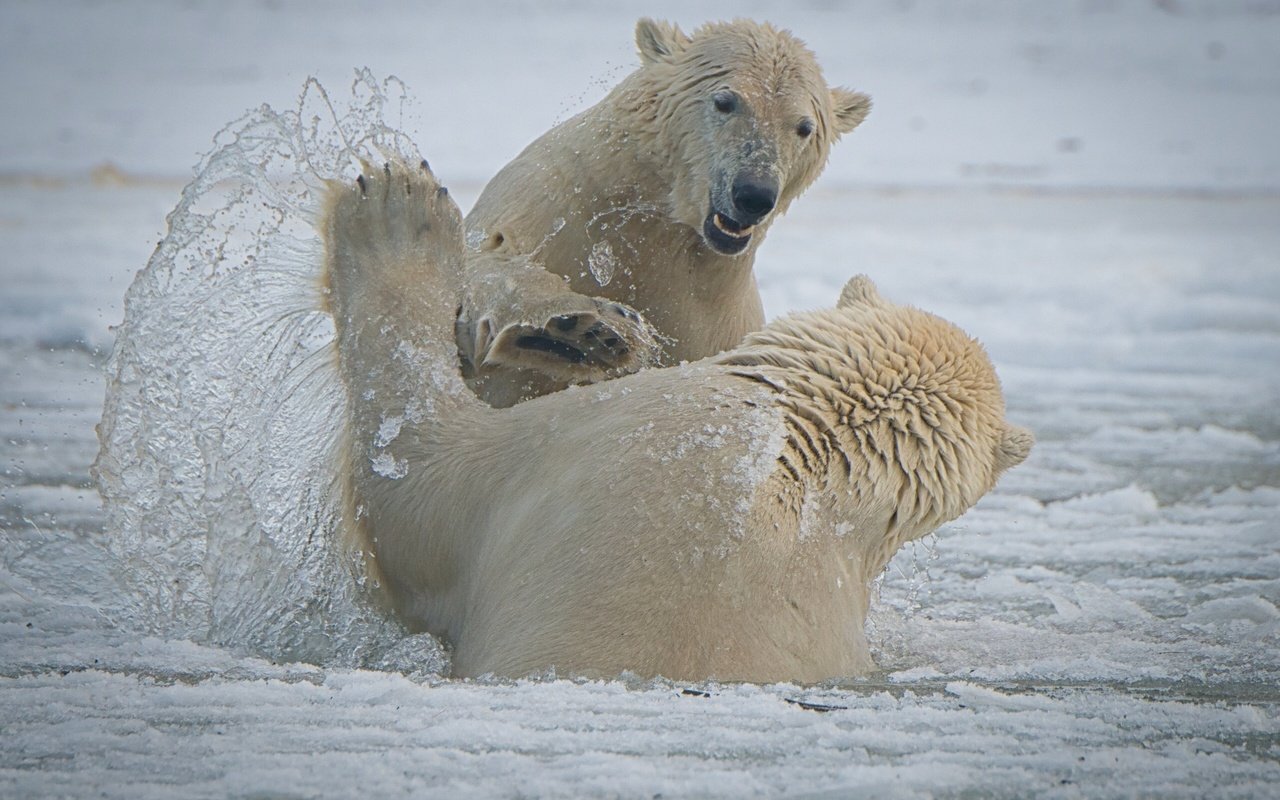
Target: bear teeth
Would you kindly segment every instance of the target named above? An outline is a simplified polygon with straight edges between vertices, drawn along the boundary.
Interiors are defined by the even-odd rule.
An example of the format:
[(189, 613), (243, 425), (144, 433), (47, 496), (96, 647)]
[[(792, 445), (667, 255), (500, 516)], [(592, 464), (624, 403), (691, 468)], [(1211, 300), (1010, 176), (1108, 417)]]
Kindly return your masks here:
[(728, 236), (735, 238), (745, 238), (750, 236), (754, 229), (754, 225), (738, 228), (733, 228), (727, 227), (724, 218), (718, 213), (713, 214), (713, 223), (718, 230)]

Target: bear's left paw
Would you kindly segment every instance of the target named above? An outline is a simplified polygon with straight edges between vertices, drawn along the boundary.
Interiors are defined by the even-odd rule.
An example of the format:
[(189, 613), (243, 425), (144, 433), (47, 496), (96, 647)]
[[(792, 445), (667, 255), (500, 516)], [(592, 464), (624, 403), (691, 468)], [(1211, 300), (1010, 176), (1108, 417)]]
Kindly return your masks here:
[(367, 163), (352, 186), (333, 185), (324, 227), (327, 241), (329, 281), (339, 291), (344, 280), (367, 280), (388, 269), (398, 270), (405, 264), (440, 267), (460, 260), (463, 248), (460, 212), (445, 188), (441, 186), (425, 161), (415, 166), (394, 160), (379, 168)]

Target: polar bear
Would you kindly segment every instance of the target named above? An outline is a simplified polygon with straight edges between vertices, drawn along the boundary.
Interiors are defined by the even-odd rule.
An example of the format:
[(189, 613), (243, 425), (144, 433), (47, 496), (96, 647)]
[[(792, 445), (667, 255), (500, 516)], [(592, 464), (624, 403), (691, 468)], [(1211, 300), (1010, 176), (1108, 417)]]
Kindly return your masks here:
[(688, 36), (675, 25), (642, 18), (635, 29), (641, 65), (596, 105), (540, 136), (489, 182), (466, 219), (468, 241), (481, 255), (467, 260), (470, 274), (456, 333), (464, 371), (474, 389), (492, 405), (503, 406), (556, 389), (630, 372), (656, 360), (671, 364), (706, 357), (734, 346), (765, 322), (753, 271), (755, 253), (773, 221), (820, 175), (834, 142), (863, 122), (871, 106), (867, 95), (828, 86), (811, 52), (792, 34), (769, 25), (742, 20), (706, 24)]
[(347, 393), (348, 471), (363, 543), (395, 608), (411, 627), (432, 632), (451, 644), (456, 675), (555, 673), (600, 677), (631, 673), (672, 679), (812, 682), (864, 672), (872, 666), (863, 630), (871, 581), (900, 546), (964, 512), (1030, 452), (1031, 434), (1006, 422), (1000, 384), (981, 346), (941, 318), (884, 301), (865, 277), (846, 285), (836, 308), (778, 319), (726, 353), (693, 363), (644, 371), (590, 387), (574, 387), (503, 409), (490, 408), (468, 390), (457, 369), (449, 320), (460, 291), (465, 259), (461, 216), (424, 164), (367, 169), (354, 187), (332, 184), (322, 218), (330, 309), (335, 321), (338, 364)]

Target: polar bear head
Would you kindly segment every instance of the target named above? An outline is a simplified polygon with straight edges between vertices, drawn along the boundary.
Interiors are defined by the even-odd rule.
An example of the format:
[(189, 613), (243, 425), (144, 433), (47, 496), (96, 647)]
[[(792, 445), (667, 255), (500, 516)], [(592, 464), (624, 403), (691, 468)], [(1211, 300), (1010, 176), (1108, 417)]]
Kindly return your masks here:
[(667, 159), (672, 217), (698, 231), (713, 253), (736, 256), (762, 237), (769, 223), (818, 177), (836, 140), (862, 122), (871, 108), (867, 95), (827, 85), (812, 53), (788, 31), (744, 20), (707, 24), (688, 36), (675, 25), (643, 18), (637, 25), (636, 40), (643, 66), (637, 74), (641, 90), (630, 99), (643, 112)]
[(882, 551), (885, 561), (903, 542), (922, 536), (966, 511), (993, 487), (1002, 473), (1026, 459), (1035, 439), (1029, 431), (1006, 421), (1003, 394), (995, 370), (981, 345), (951, 323), (917, 309), (883, 300), (870, 280), (861, 275), (845, 285), (836, 308), (784, 317), (748, 337), (741, 347), (716, 359), (740, 368), (734, 373), (766, 384), (780, 393), (790, 434), (780, 458), (782, 471), (809, 485), (821, 485), (826, 491), (848, 480), (846, 490), (837, 492), (841, 515), (883, 528)]

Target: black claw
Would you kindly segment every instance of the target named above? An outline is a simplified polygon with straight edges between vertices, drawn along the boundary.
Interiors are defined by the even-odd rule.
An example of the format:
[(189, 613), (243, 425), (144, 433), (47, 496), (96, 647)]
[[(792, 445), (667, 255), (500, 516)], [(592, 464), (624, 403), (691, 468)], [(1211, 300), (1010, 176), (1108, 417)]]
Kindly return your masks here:
[(430, 168), (427, 160), (423, 158), (420, 162), (420, 166), (425, 172), (430, 172)]
[(391, 173), (391, 167), (390, 162), (384, 162), (384, 174), (389, 180)]
[(448, 196), (448, 188), (444, 186), (440, 186), (437, 191), (438, 197), (443, 198)]
[(356, 178), (356, 182), (361, 191), (362, 195), (367, 195), (367, 187), (363, 175), (360, 175)]
[(612, 349), (616, 348), (620, 341), (620, 339), (616, 337), (610, 337), (603, 340), (603, 344), (607, 347)]

